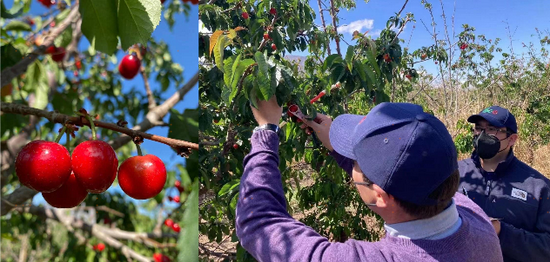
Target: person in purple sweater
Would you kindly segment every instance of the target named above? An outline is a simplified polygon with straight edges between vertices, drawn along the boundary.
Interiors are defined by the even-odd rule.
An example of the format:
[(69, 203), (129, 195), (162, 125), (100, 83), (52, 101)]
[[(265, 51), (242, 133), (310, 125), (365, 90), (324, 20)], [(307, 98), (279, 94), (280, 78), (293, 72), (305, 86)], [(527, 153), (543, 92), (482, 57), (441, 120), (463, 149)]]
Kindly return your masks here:
[(236, 210), (236, 233), (243, 248), (259, 261), (458, 261), (503, 261), (499, 240), (488, 217), (479, 206), (457, 191), (459, 180), (456, 148), (451, 137), (443, 123), (433, 116), (424, 112), (421, 106), (405, 103), (382, 103), (373, 108), (366, 116), (346, 114), (339, 116), (332, 121), (328, 116), (317, 114), (323, 120), (320, 124), (310, 121), (304, 122), (314, 129), (324, 146), (328, 148), (339, 165), (351, 176), (362, 199), (368, 207), (384, 219), (386, 234), (379, 242), (372, 242), (350, 239), (343, 243), (334, 243), (289, 215), (278, 166), (280, 160), (278, 154), (279, 141), (278, 128), (282, 113), (282, 109), (273, 96), (269, 101), (258, 101), (258, 109), (251, 107), (259, 127), (255, 128), (251, 138), (252, 149), (243, 161), (244, 169), (240, 185), (240, 193)]

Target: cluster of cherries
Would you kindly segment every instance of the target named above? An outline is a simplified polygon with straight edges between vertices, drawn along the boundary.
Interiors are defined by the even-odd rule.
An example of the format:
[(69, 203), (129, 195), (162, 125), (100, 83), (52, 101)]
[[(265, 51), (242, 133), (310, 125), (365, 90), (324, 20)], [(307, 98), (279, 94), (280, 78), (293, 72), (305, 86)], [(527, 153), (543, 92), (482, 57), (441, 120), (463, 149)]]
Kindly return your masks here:
[[(92, 139), (79, 144), (73, 151), (72, 156), (66, 148), (58, 143), (63, 134), (63, 130), (55, 142), (40, 140), (33, 141), (24, 146), (18, 154), (15, 163), (15, 171), (21, 184), (42, 193), (43, 197), (51, 206), (59, 208), (71, 208), (79, 205), (90, 194), (99, 194), (104, 192), (111, 186), (118, 174), (118, 181), (121, 188), (127, 195), (135, 199), (146, 199), (154, 197), (162, 191), (166, 181), (166, 171), (164, 163), (157, 157), (153, 155), (141, 155), (141, 150), (137, 150), (140, 154), (126, 159), (120, 166), (114, 149), (106, 142), (96, 139), (95, 128), (92, 124)], [(86, 113), (88, 120), (92, 122), (91, 117)]]
[[(249, 19), (249, 15), (246, 11), (241, 13), (242, 18), (246, 20), (247, 19)], [(263, 36), (265, 41), (272, 40), (272, 39), (269, 35), (269, 33), (265, 33)], [(270, 11), (269, 11), (271, 15), (276, 15), (277, 13), (276, 9), (274, 8), (270, 8)], [(274, 42), (273, 44), (272, 42), (271, 47), (273, 51), (276, 51), (277, 49), (277, 47)]]

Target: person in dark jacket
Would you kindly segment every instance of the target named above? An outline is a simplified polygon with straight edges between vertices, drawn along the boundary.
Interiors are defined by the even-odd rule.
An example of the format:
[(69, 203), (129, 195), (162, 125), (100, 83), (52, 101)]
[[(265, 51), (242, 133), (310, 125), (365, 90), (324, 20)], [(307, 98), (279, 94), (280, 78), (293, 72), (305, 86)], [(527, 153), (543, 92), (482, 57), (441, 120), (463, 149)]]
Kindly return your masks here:
[(244, 169), (240, 184), (236, 213), (236, 233), (243, 248), (259, 261), (295, 261), (299, 262), (316, 261), (336, 261), (340, 262), (375, 261), (502, 261), (502, 255), (496, 234), (487, 216), (475, 203), (456, 191), (459, 181), (457, 153), (452, 138), (441, 121), (426, 112), (418, 105), (403, 103), (383, 103), (375, 107), (365, 116), (348, 114), (337, 117), (334, 122), (326, 116), (317, 114), (322, 120), (320, 124), (310, 121), (304, 121), (314, 129), (324, 146), (328, 148), (338, 164), (347, 172), (367, 206), (382, 217), (385, 222), (386, 236), (378, 242), (372, 242), (350, 239), (343, 243), (332, 243), (311, 228), (296, 220), (287, 212), (286, 201), (279, 168), (279, 125), (282, 109), (273, 96), (269, 101), (258, 101), (258, 109), (251, 108), (258, 124), (251, 137), (252, 148), (243, 161)]
[(518, 139), (516, 118), (507, 109), (497, 106), (491, 106), (469, 117), (468, 121), (474, 124), (474, 150), (470, 158), (460, 161), (459, 166), (461, 181), (458, 192), (463, 192), (478, 205), (482, 208), (491, 219), (496, 232), (499, 237), (503, 253), (504, 261), (550, 261), (550, 180), (537, 171), (515, 157), (512, 148)]

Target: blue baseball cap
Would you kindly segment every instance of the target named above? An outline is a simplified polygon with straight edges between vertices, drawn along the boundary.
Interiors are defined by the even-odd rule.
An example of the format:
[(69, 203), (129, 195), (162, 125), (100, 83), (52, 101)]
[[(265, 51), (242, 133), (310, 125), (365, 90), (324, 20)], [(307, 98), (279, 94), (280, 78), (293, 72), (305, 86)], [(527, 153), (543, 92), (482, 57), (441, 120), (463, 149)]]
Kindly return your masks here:
[(498, 128), (505, 127), (514, 133), (517, 133), (517, 125), (515, 117), (511, 114), (509, 110), (498, 106), (491, 106), (484, 109), (478, 114), (472, 115), (466, 120), (471, 123), (475, 123), (483, 119), (489, 122), (493, 126)]
[(430, 194), (445, 180), (458, 169), (457, 151), (451, 136), (443, 123), (434, 116), (423, 111), (421, 106), (408, 103), (391, 103), (385, 102), (374, 107), (366, 116), (349, 114), (340, 115), (334, 119), (329, 132), (330, 141), (334, 150), (345, 157), (356, 160), (364, 175), (388, 193), (401, 200), (421, 205), (434, 205), (438, 203), (436, 199), (429, 198)]

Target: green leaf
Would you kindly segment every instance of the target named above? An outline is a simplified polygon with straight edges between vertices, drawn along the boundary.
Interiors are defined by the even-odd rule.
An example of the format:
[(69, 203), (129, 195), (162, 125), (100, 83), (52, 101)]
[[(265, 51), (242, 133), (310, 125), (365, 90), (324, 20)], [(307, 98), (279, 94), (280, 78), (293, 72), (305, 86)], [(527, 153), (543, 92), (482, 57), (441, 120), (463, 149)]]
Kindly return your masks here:
[(353, 61), (352, 61), (354, 53), (354, 46), (350, 45), (347, 50), (345, 60), (347, 63), (348, 67), (350, 70), (351, 71), (353, 67)]
[(4, 26), (3, 30), (8, 31), (31, 31), (32, 29), (30, 25), (24, 22), (16, 20), (13, 20)]
[(368, 80), (367, 82), (371, 84), (372, 87), (370, 88), (375, 89), (380, 85), (378, 84), (378, 79), (374, 73), (373, 69), (368, 65), (364, 64), (361, 64), (361, 68), (362, 68), (364, 72), (366, 72), (368, 76)]
[(343, 61), (340, 55), (336, 54), (335, 54), (328, 56), (325, 60), (325, 61), (323, 65), (323, 71), (329, 69), (327, 68), (331, 68), (334, 63), (338, 63)]
[(240, 194), (238, 193), (234, 195), (230, 203), (230, 207), (232, 211), (232, 213), (235, 213), (236, 206), (238, 201), (238, 198)]
[(23, 10), (23, 6), (14, 3), (11, 9), (9, 10), (5, 7), (4, 2), (3, 0), (1, 4), (1, 9), (0, 14), (2, 18), (8, 19), (15, 18), (19, 16), (24, 12)]
[(114, 54), (117, 49), (118, 40), (117, 39), (118, 32), (117, 13), (117, 1), (109, 0), (81, 0), (80, 3), (79, 10), (82, 17), (82, 23), (81, 28), (82, 32), (90, 42), (90, 46), (95, 50), (100, 51), (109, 55)]
[(284, 80), (284, 82), (288, 87), (290, 90), (291, 93), (294, 89), (295, 88), (292, 79), (291, 73), (287, 72), (287, 70), (283, 69), (281, 70), (281, 74)]
[(198, 128), (199, 112), (198, 108), (196, 109), (186, 109), (182, 114), (174, 109), (170, 109), (170, 116), (169, 125), (170, 123), (169, 133), (168, 137), (176, 139), (184, 140), (189, 142), (198, 143)]
[(235, 39), (233, 38), (237, 37), (237, 34), (235, 30), (233, 29), (229, 29), (231, 30), (227, 30), (230, 32), (226, 35), (231, 39)]
[(54, 41), (55, 46), (60, 47), (66, 47), (70, 44), (72, 40), (72, 36), (73, 32), (72, 27), (67, 27)]
[(240, 185), (240, 181), (238, 178), (227, 183), (222, 187), (218, 193), (218, 196), (221, 197), (229, 193), (236, 187)]
[(221, 35), (218, 39), (218, 40), (215, 47), (214, 48), (214, 55), (216, 64), (218, 68), (221, 71), (225, 73), (224, 70), (223, 66), (224, 52), (225, 47), (226, 47), (230, 44), (230, 40), (227, 36), (223, 35)]
[(255, 61), (251, 59), (246, 59), (242, 61), (241, 61), (237, 68), (236, 69), (233, 73), (233, 76), (231, 85), (232, 91), (229, 97), (229, 101), (232, 101), (235, 97), (237, 95), (238, 87), (239, 82), (245, 71), (249, 66), (255, 63)]
[(366, 82), (367, 80), (366, 70), (365, 69), (360, 62), (361, 61), (356, 60), (352, 62), (355, 66), (355, 70), (359, 76), (361, 80)]
[(230, 57), (224, 61), (224, 82), (227, 88), (231, 91), (230, 89), (231, 85), (231, 81), (233, 76), (233, 69), (235, 66), (235, 64), (239, 62), (240, 58), (241, 55), (240, 55), (236, 57), (238, 58)]
[(345, 73), (345, 68), (342, 64), (335, 66), (331, 73), (331, 79), (333, 83), (335, 83), (339, 81)]
[(199, 186), (197, 179), (192, 186), (192, 192), (188, 197), (185, 203), (185, 209), (182, 220), (182, 227), (178, 242), (178, 249), (179, 253), (178, 257), (178, 261), (183, 262), (193, 262), (197, 261), (198, 257), (198, 252), (199, 248), (197, 240), (199, 236), (199, 212), (198, 208), (199, 204), (198, 198)]
[(263, 100), (268, 100), (273, 96), (274, 92), (274, 91), (271, 85), (271, 81), (269, 77), (267, 75), (259, 74), (258, 75), (256, 79), (261, 96), (258, 97)]
[(47, 106), (48, 102), (48, 92), (49, 88), (46, 76), (47, 74), (42, 63), (38, 60), (37, 60), (29, 66), (26, 73), (27, 78), (27, 82), (25, 85), (25, 89), (31, 91), (29, 90), (34, 90), (35, 96), (35, 101), (33, 105), (34, 108), (43, 109)]
[(161, 17), (161, 3), (157, 0), (119, 0), (118, 9), (118, 30), (123, 50), (126, 50), (133, 45), (140, 42), (142, 45), (146, 45), (156, 27), (159, 25)]
[(268, 74), (269, 67), (264, 56), (262, 52), (257, 51), (254, 56), (255, 60), (258, 65), (259, 72), (267, 77), (269, 73)]
[(2, 60), (1, 61), (1, 70), (4, 70), (4, 68), (10, 67), (14, 65), (18, 62), (22, 60), (22, 56), (20, 51), (15, 48), (14, 48), (12, 44), (7, 44), (9, 45), (5, 45), (1, 46), (0, 50)]
[(370, 50), (372, 51), (366, 51), (367, 57), (369, 62), (371, 66), (375, 71), (378, 77), (379, 76), (381, 75), (380, 69), (377, 63), (377, 61), (374, 54), (374, 51)]

